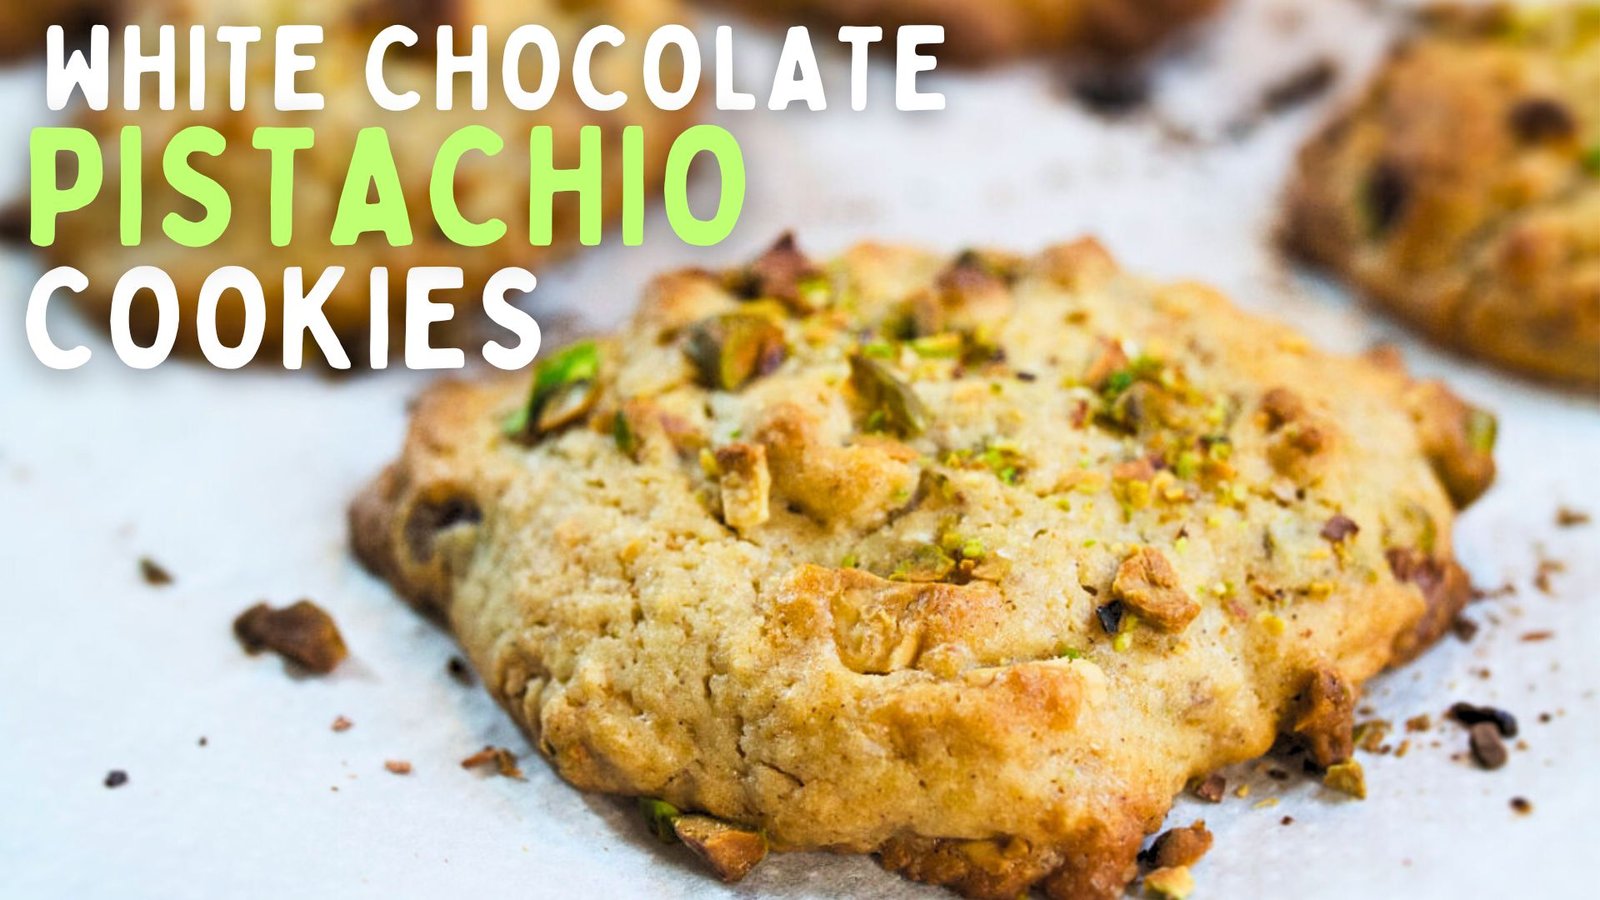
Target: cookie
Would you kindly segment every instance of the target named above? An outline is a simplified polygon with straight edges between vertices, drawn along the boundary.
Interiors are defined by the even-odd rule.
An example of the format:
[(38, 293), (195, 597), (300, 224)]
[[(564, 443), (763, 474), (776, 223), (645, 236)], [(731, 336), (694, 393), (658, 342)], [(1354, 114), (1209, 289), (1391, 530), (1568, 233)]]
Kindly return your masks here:
[[(45, 251), (53, 265), (73, 265), (89, 275), (91, 290), (82, 298), (103, 323), (117, 277), (137, 265), (159, 266), (174, 278), (183, 307), (179, 345), (194, 349), (195, 301), (205, 277), (221, 265), (240, 265), (256, 273), (266, 291), (268, 314), (263, 354), (271, 356), (280, 336), (283, 268), (304, 267), (308, 286), (329, 266), (343, 266), (347, 272), (323, 308), (335, 332), (352, 347), (371, 323), (369, 269), (390, 268), (390, 335), (399, 336), (406, 268), (457, 265), (466, 271), (463, 289), (436, 293), (437, 300), (475, 305), (484, 281), (503, 266), (535, 267), (578, 245), (578, 196), (570, 191), (555, 195), (551, 247), (529, 246), (529, 133), (535, 124), (552, 127), (556, 167), (576, 167), (582, 126), (602, 127), (603, 212), (608, 222), (620, 213), (624, 195), (621, 137), (625, 125), (644, 126), (644, 183), (651, 189), (660, 183), (671, 141), (692, 122), (692, 111), (663, 112), (646, 101), (642, 82), (644, 34), (684, 16), (677, 0), (535, 0), (512, 4), (483, 0), (402, 3), (391, 0), (159, 0), (138, 5), (138, 23), (208, 26), (249, 21), (268, 32), (279, 24), (321, 23), (326, 31), (314, 71), (299, 76), (298, 89), (325, 93), (324, 112), (274, 112), (270, 66), (250, 69), (250, 101), (242, 113), (228, 105), (226, 47), (215, 45), (205, 67), (210, 83), (206, 112), (186, 112), (187, 69), (179, 71), (179, 111), (86, 112), (83, 123), (100, 136), (106, 160), (116, 161), (119, 132), (124, 125), (143, 125), (143, 245), (124, 248), (119, 235), (119, 167), (110, 164), (98, 199), (85, 210), (61, 216), (57, 241)], [(565, 78), (553, 99), (537, 113), (516, 110), (499, 90), (501, 47), (512, 30), (528, 21), (544, 24), (569, 49), (590, 26), (603, 20), (636, 38), (596, 56), (596, 83), (628, 92), (630, 102), (617, 112), (595, 113), (583, 105)], [(414, 244), (393, 248), (382, 234), (365, 234), (352, 246), (334, 246), (329, 233), (359, 131), (372, 125), (386, 128), (410, 215)], [(227, 232), (210, 247), (190, 250), (164, 237), (161, 221), (172, 211), (196, 217), (195, 205), (169, 187), (163, 172), (164, 138), (190, 125), (210, 125), (228, 137), (229, 148), (219, 157), (193, 156), (194, 167), (218, 181), (231, 197), (232, 217)], [(428, 200), (434, 159), (447, 136), (468, 125), (488, 126), (506, 142), (498, 157), (467, 153), (456, 175), (455, 190), (463, 216), (475, 223), (498, 217), (508, 226), (505, 236), (487, 247), (469, 248), (451, 243), (434, 224)], [(469, 26), (486, 25), (490, 52), (489, 109), (472, 110), (465, 79), (457, 79), (454, 111), (439, 112), (433, 105), (435, 30), (446, 23), (457, 27), (457, 43), (464, 46)], [(270, 180), (267, 153), (251, 147), (253, 128), (302, 125), (314, 128), (316, 145), (295, 155), (293, 238), (287, 247), (274, 247), (269, 223)], [(421, 92), (422, 102), (409, 112), (384, 112), (368, 95), (364, 75), (367, 48), (378, 31), (390, 24), (409, 24), (422, 37), (415, 48), (392, 48), (384, 71), (391, 90)], [(243, 304), (224, 302), (219, 309), (219, 332), (230, 347), (242, 331)], [(134, 304), (134, 336), (154, 334), (154, 304)], [(537, 72), (523, 76), (531, 89)]]
[(9, 62), (45, 53), (47, 29), (53, 25), (63, 25), (69, 37), (87, 32), (89, 25), (105, 23), (114, 16), (120, 0), (59, 0), (47, 3), (15, 1), (0, 7), (0, 62)]
[(993, 0), (977, 3), (960, 0), (783, 0), (771, 3), (734, 0), (754, 12), (786, 23), (798, 16), (837, 25), (880, 25), (889, 31), (887, 38), (893, 40), (893, 29), (910, 24), (936, 24), (946, 27), (944, 53), (954, 60), (969, 63), (984, 63), (1071, 47), (1119, 58), (1142, 53), (1221, 5), (1223, 0), (1072, 0), (1047, 4), (1032, 0)]
[(1391, 355), (1351, 359), (1321, 353), (1294, 331), (1245, 314), (1204, 286), (1153, 283), (1123, 272), (1094, 241), (1057, 246), (1030, 258), (975, 251), (954, 257), (870, 244), (820, 264), (784, 240), (749, 267), (723, 274), (686, 270), (656, 280), (629, 328), (547, 357), (533, 379), (443, 383), (420, 399), (402, 453), (351, 506), (354, 552), (410, 602), (448, 622), (491, 691), (568, 781), (582, 789), (645, 797), (763, 833), (775, 848), (876, 853), (886, 868), (975, 897), (1014, 898), (1032, 885), (1060, 898), (1115, 898), (1134, 875), (1136, 852), (1189, 779), (1264, 753), (1280, 733), (1298, 737), (1321, 766), (1349, 758), (1352, 709), (1365, 679), (1415, 655), (1445, 630), (1470, 590), (1450, 548), (1453, 516), (1491, 481), (1493, 420), (1435, 383), (1412, 382)]
[(1397, 48), (1361, 99), (1304, 148), (1287, 199), (1287, 243), (1299, 256), (1327, 268), (1442, 344), (1528, 375), (1588, 385), (1600, 384), (1600, 3), (1584, 2), (1538, 9), (1436, 9), (1422, 18), (1417, 34)]

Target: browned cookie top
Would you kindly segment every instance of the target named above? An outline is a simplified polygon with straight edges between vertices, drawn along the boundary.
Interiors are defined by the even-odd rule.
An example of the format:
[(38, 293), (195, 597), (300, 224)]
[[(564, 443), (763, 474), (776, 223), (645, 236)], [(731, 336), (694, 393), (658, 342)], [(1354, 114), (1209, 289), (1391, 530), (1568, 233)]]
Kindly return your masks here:
[(1116, 897), (1132, 875), (1135, 851), (1189, 778), (1264, 752), (1280, 732), (1296, 733), (1324, 766), (1349, 756), (1351, 714), (1361, 681), (1422, 648), (1444, 629), (1468, 591), (1450, 550), (1453, 514), (1492, 478), (1493, 421), (1433, 383), (1412, 383), (1391, 359), (1330, 357), (1290, 330), (1241, 313), (1213, 291), (1190, 284), (1157, 284), (1123, 273), (1092, 241), (1054, 247), (1035, 257), (861, 246), (830, 262), (811, 261), (785, 240), (754, 264), (728, 273), (680, 272), (659, 278), (624, 331), (550, 355), (532, 380), (442, 384), (419, 402), (403, 453), (352, 508), (357, 554), (407, 597), (449, 622), (497, 699), (530, 731), (563, 777), (585, 789), (651, 797), (764, 832), (776, 847), (877, 852), (887, 867), (976, 896), (1010, 898), (1034, 884), (1061, 898)]
[(1440, 7), (1422, 18), (1416, 34), (1399, 46), (1360, 101), (1330, 124), (1303, 152), (1288, 200), (1288, 240), (1298, 253), (1330, 268), (1442, 342), (1535, 376), (1592, 384), (1600, 382), (1600, 3), (1582, 2), (1536, 9), (1504, 7), (1474, 11)]

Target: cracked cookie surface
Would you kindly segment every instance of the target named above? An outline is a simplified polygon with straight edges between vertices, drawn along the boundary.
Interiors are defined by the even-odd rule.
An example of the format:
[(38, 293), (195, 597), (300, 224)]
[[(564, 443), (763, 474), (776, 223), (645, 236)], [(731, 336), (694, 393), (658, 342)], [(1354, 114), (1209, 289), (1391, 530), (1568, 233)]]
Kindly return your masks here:
[(1092, 240), (1054, 247), (1029, 258), (980, 251), (951, 256), (869, 244), (817, 263), (784, 239), (752, 266), (726, 273), (684, 270), (658, 279), (621, 333), (546, 356), (534, 379), (442, 383), (419, 400), (404, 450), (351, 507), (352, 540), (360, 560), (454, 630), (493, 695), (532, 736), (563, 778), (583, 789), (654, 798), (763, 832), (774, 848), (876, 853), (887, 868), (976, 897), (1013, 897), (1032, 886), (1058, 898), (1114, 898), (1134, 875), (1136, 853), (1189, 779), (1264, 753), (1280, 733), (1302, 739), (1324, 766), (1349, 756), (1351, 716), (1364, 679), (1415, 654), (1443, 631), (1469, 591), (1451, 550), (1452, 519), (1492, 478), (1492, 420), (1434, 383), (1411, 382), (1392, 357), (1336, 358), (1196, 284), (1156, 284), (1124, 273)]
[(1441, 343), (1537, 377), (1600, 386), (1600, 3), (1579, 2), (1549, 7), (1435, 8), (1423, 16), (1418, 32), (1399, 46), (1362, 97), (1305, 148), (1288, 197), (1287, 242), (1296, 253), (1333, 271)]

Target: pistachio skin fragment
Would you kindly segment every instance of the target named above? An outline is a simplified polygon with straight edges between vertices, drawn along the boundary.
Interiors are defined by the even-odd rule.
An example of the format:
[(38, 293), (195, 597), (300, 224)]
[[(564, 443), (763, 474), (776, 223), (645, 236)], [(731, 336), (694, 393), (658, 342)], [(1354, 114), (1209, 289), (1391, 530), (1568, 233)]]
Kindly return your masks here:
[(678, 839), (708, 865), (716, 876), (725, 883), (733, 883), (741, 880), (765, 858), (768, 852), (768, 842), (763, 834), (705, 815), (690, 814), (680, 816), (673, 821), (673, 828)]
[(738, 312), (714, 316), (690, 326), (682, 350), (694, 367), (700, 383), (711, 390), (738, 391), (756, 379), (774, 372), (788, 356), (788, 347), (781, 327), (766, 316), (754, 313)]
[(533, 382), (527, 402), (505, 421), (503, 431), (509, 437), (531, 444), (541, 437), (578, 421), (592, 408), (598, 398), (598, 383), (601, 361), (598, 345), (593, 341), (580, 341), (561, 350), (535, 366)]
[(925, 431), (930, 420), (929, 412), (909, 386), (903, 382), (885, 365), (860, 353), (850, 356), (851, 385), (862, 399), (868, 411), (868, 423), (881, 426), (878, 430), (884, 430), (903, 438), (915, 437)]

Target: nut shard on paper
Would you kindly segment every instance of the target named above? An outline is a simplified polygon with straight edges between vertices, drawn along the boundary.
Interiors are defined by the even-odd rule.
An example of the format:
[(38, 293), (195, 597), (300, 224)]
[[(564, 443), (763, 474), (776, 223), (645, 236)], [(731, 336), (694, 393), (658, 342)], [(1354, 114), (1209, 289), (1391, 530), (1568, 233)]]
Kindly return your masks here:
[(767, 847), (874, 853), (887, 869), (975, 897), (1011, 898), (1031, 888), (1065, 899), (1116, 897), (1135, 875), (1138, 850), (1188, 781), (1265, 752), (1280, 734), (1303, 742), (1322, 767), (1346, 762), (1362, 682), (1423, 650), (1445, 630), (1470, 591), (1450, 545), (1454, 514), (1493, 478), (1481, 414), (1437, 384), (1413, 382), (1391, 357), (1337, 358), (1199, 285), (1154, 283), (1122, 271), (1094, 241), (1062, 244), (1030, 257), (983, 251), (948, 255), (863, 244), (830, 261), (810, 260), (789, 240), (735, 272), (678, 271), (655, 280), (631, 324), (615, 335), (550, 356), (534, 378), (439, 385), (419, 401), (403, 451), (351, 507), (356, 554), (411, 602), (447, 621), (493, 693), (567, 781), (582, 789), (648, 798), (666, 823), (690, 815), (698, 853), (730, 849), (716, 871), (735, 878)]

